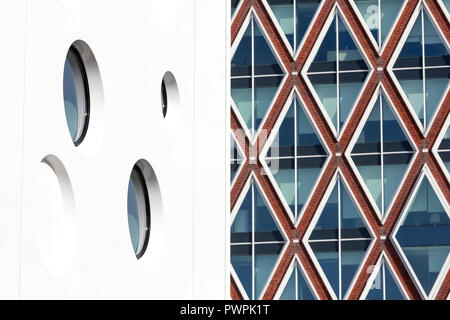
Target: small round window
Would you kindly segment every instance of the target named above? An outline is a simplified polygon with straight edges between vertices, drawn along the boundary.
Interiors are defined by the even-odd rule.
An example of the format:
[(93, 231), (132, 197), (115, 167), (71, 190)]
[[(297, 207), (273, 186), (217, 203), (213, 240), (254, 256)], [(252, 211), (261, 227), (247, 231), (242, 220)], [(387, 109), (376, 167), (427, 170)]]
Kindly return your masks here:
[(178, 108), (179, 101), (179, 97), (177, 81), (172, 73), (168, 71), (164, 75), (161, 84), (161, 101), (163, 117), (165, 118), (167, 114), (169, 106), (171, 110)]
[(162, 110), (163, 116), (165, 119), (167, 112), (167, 91), (165, 83), (165, 82), (163, 79), (161, 86), (161, 96)]
[(148, 244), (150, 231), (150, 207), (148, 191), (145, 179), (140, 167), (136, 164), (133, 168), (130, 176), (128, 188), (128, 222), (130, 235), (133, 248), (137, 258), (141, 258), (145, 252)]
[(89, 96), (89, 90), (88, 81), (84, 64), (80, 53), (76, 47), (72, 45), (69, 50), (66, 57), (64, 69), (63, 89), (64, 93), (64, 102), (66, 119), (70, 134), (75, 145), (78, 146), (83, 140), (87, 131), (89, 120), (89, 107), (90, 103)]

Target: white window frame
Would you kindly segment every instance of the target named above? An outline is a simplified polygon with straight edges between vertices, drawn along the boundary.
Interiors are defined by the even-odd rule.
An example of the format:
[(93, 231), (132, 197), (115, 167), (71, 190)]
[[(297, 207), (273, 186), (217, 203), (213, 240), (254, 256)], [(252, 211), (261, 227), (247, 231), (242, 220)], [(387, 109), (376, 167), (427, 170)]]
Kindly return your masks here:
[[(333, 300), (337, 300), (339, 299), (333, 289), (317, 259), (314, 252), (309, 244), (309, 239), (333, 190), (335, 185), (341, 180), (355, 206), (359, 213), (362, 220), (372, 239), (360, 263), (346, 292), (342, 294), (342, 300), (346, 300), (352, 291), (355, 284), (371, 251), (376, 242), (376, 236), (362, 209), (351, 190), (345, 177), (338, 167), (316, 211), (314, 216), (309, 225), (307, 230), (304, 235), (302, 241), (306, 249), (326, 287)], [(341, 267), (341, 262), (339, 257), (339, 274)], [(340, 229), (340, 219), (338, 219), (338, 229)], [(339, 281), (339, 288), (341, 291), (341, 281)], [(336, 240), (340, 243), (340, 239)], [(368, 238), (363, 240), (369, 240)]]
[[(383, 271), (380, 269), (384, 263), (385, 268), (388, 268), (393, 277), (394, 280), (405, 300), (411, 300), (406, 291), (403, 287), (399, 278), (395, 272), (393, 266), (391, 262), (388, 258), (384, 251), (383, 251), (377, 261), (377, 262), (373, 268), (371, 274), (366, 283), (366, 285), (361, 294), (359, 300), (366, 300), (366, 298), (371, 289), (372, 286), (379, 272)], [(386, 300), (385, 295), (386, 288), (383, 282), (383, 292), (384, 300)]]
[[(295, 227), (298, 227), (301, 219), (317, 187), (322, 176), (331, 160), (331, 151), (320, 131), (313, 119), (301, 96), (296, 87), (294, 87), (291, 92), (275, 124), (265, 144), (261, 150), (259, 157), (259, 160), (264, 170), (264, 174), (268, 176), (276, 192), (291, 220)], [(321, 170), (301, 211), (297, 213), (297, 217), (292, 211), (283, 194), (266, 161), (267, 153), (274, 141), (294, 99), (298, 99), (307, 117), (326, 153), (326, 160)]]
[[(253, 128), (249, 129), (247, 126), (231, 96), (231, 105), (239, 121), (252, 145), (254, 145), (277, 99), (289, 76), (287, 70), (287, 69), (278, 53), (274, 48), (273, 44), (259, 17), (256, 12), (252, 7), (242, 25), (231, 47), (231, 61), (234, 56), (241, 41), (248, 27), (252, 21), (256, 21), (260, 30), (273, 54), (284, 74), (284, 75), (273, 74), (273, 76), (283, 77), (273, 98), (258, 128), (255, 128), (253, 123), (254, 119), (255, 105), (255, 99), (254, 94), (255, 90), (254, 81), (255, 77), (254, 72), (254, 61), (251, 62), (252, 68), (251, 80), (252, 82), (252, 122)], [(230, 76), (230, 80), (238, 78), (249, 78), (249, 76)], [(252, 53), (252, 60), (254, 59), (254, 55)], [(252, 40), (254, 36), (252, 32)], [(265, 75), (262, 77), (266, 77), (269, 75)]]
[[(312, 294), (315, 298), (316, 300), (320, 300), (320, 298), (318, 294), (311, 281), (307, 275), (306, 271), (297, 255), (294, 255), (294, 256), (284, 276), (274, 297), (274, 300), (280, 300), (281, 295), (282, 295), (287, 284), (290, 278), (296, 267), (297, 267), (305, 280)], [(298, 280), (296, 278), (296, 289), (298, 284)], [(299, 290), (296, 290), (296, 296), (298, 291)], [(298, 298), (298, 296), (296, 300), (300, 300)]]
[(439, 154), (440, 150), (439, 149), (440, 145), (442, 142), (447, 131), (448, 130), (450, 130), (450, 114), (448, 114), (446, 119), (436, 140), (431, 150), (435, 157), (441, 169), (444, 173), (448, 181), (450, 182), (450, 174)]
[[(284, 239), (284, 244), (276, 262), (273, 267), (259, 296), (255, 297), (255, 282), (254, 280), (255, 276), (254, 272), (255, 268), (255, 245), (257, 244), (254, 239), (254, 218), (255, 212), (253, 207), (252, 210), (252, 242), (247, 244), (252, 246), (252, 296), (254, 297), (259, 300), (263, 297), (272, 279), (274, 274), (278, 267), (289, 245), (289, 238), (286, 233), (274, 211), (258, 179), (255, 174), (251, 172), (234, 206), (232, 210), (231, 217), (230, 229), (247, 194), (249, 192), (252, 185), (258, 189), (271, 215), (281, 234)], [(231, 274), (242, 296), (246, 300), (252, 300), (247, 294), (239, 278), (234, 270), (234, 268), (230, 261)], [(283, 243), (282, 241), (274, 241), (272, 242), (257, 242), (260, 243)], [(230, 243), (230, 247), (234, 245), (239, 245), (239, 243)], [(230, 257), (231, 259), (231, 252)]]
[[(424, 122), (429, 124), (428, 126), (424, 127), (402, 87), (400, 83), (395, 75), (394, 70), (394, 65), (397, 60), (412, 29), (420, 14), (422, 9), (432, 23), (443, 44), (446, 46), (448, 52), (450, 53), (450, 46), (434, 18), (426, 3), (422, 0), (420, 0), (417, 5), (394, 51), (386, 69), (401, 95), (414, 120), (424, 136), (427, 136), (429, 131), (433, 124), (445, 99), (446, 94), (443, 94), (429, 122), (426, 118), (425, 87), (425, 75), (422, 80), (424, 90), (423, 94), (424, 104)], [(424, 64), (421, 68), (424, 76), (426, 68)], [(421, 22), (422, 34), (422, 38), (424, 35), (424, 26)], [(449, 81), (445, 90), (447, 92), (450, 88), (450, 81)], [(409, 70), (406, 68), (395, 69), (396, 70)], [(425, 59), (423, 51), (422, 53), (422, 59)], [(424, 44), (421, 49), (424, 50)]]
[[(418, 155), (418, 149), (409, 131), (405, 128), (404, 124), (393, 103), (381, 82), (377, 87), (356, 129), (344, 154), (360, 183), (372, 206), (381, 222), (384, 224), (391, 211), (392, 207), (395, 202), (402, 187)], [(376, 103), (379, 98), (380, 94), (383, 94), (387, 101), (392, 112), (413, 149), (412, 156), (403, 176), (399, 183), (390, 203), (384, 213), (379, 209), (377, 204), (372, 195), (352, 158), (352, 151), (357, 142), (360, 135)], [(384, 195), (382, 195), (383, 199)]]
[(390, 236), (390, 238), (394, 246), (404, 263), (408, 272), (412, 278), (414, 283), (420, 294), (425, 299), (434, 299), (438, 292), (445, 278), (450, 267), (450, 253), (449, 253), (433, 286), (429, 294), (427, 295), (413, 269), (396, 238), (398, 232), (405, 219), (423, 180), (426, 176), (428, 180), (445, 211), (450, 219), (450, 207), (440, 189), (437, 185), (427, 165), (425, 163), (420, 174), (411, 192), (399, 218), (398, 219)]
[[(374, 69), (370, 61), (358, 40), (346, 17), (337, 2), (336, 2), (333, 7), (306, 61), (301, 71), (302, 76), (320, 109), (329, 127), (338, 141), (340, 140), (342, 135), (345, 130), (352, 115), (374, 71)], [(312, 64), (317, 53), (337, 13), (341, 18), (365, 62), (368, 68), (368, 73), (354, 102), (352, 107), (349, 111), (348, 115), (342, 126), (338, 131), (327, 112), (321, 101), (319, 96), (315, 90), (308, 76), (308, 70)], [(339, 95), (338, 93), (337, 106), (337, 112), (339, 112)], [(337, 89), (339, 92), (339, 81), (336, 82)], [(338, 68), (336, 74), (340, 72)], [(352, 70), (353, 72), (358, 70)]]

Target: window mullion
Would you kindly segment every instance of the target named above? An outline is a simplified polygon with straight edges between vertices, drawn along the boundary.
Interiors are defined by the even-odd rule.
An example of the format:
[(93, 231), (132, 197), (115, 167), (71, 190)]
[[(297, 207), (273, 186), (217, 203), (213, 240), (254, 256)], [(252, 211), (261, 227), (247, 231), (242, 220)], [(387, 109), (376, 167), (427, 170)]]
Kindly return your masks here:
[(427, 126), (427, 114), (426, 97), (425, 72), (425, 52), (424, 25), (424, 10), (422, 7), (421, 14), (421, 29), (422, 35), (421, 33), (422, 49), (422, 84), (423, 96), (422, 94), (423, 102), (423, 122), (424, 130), (426, 130)]
[(378, 0), (378, 40), (379, 50), (380, 50), (382, 46), (381, 33), (381, 0)]
[(383, 260), (382, 267), (382, 280), (383, 292), (382, 290), (383, 294), (383, 300), (386, 300), (386, 291), (385, 278), (386, 280), (385, 273), (385, 264)]
[(296, 0), (294, 0), (293, 3), (293, 42), (294, 56), (297, 49), (297, 36), (296, 19)]
[(254, 134), (255, 112), (255, 83), (254, 78), (255, 80), (254, 68), (255, 70), (254, 55), (255, 51), (254, 44), (255, 39), (254, 30), (254, 19), (252, 16), (251, 23), (251, 31), (252, 29), (251, 36), (252, 40), (251, 41), (251, 56), (252, 62), (251, 60), (252, 66), (251, 82), (252, 88), (252, 122), (251, 135), (253, 138)]
[(335, 18), (336, 24), (335, 28), (336, 30), (336, 84), (337, 102), (336, 100), (337, 106), (337, 122), (336, 124), (337, 128), (337, 132), (339, 135), (340, 127), (340, 102), (339, 81), (339, 36), (338, 19), (339, 15), (336, 9), (336, 14)]
[(295, 193), (294, 197), (295, 203), (294, 207), (295, 211), (294, 214), (295, 221), (296, 223), (298, 211), (298, 188), (297, 165), (297, 133), (298, 135), (297, 128), (297, 103), (295, 95), (294, 96), (294, 135), (295, 133), (294, 140), (294, 181), (295, 185), (294, 187)]
[(383, 125), (384, 121), (383, 114), (383, 101), (381, 91), (380, 94), (379, 99), (380, 111), (379, 109), (380, 115), (380, 144), (381, 158), (380, 156), (381, 164), (381, 208), (382, 218), (384, 218), (385, 212), (385, 208), (384, 201), (385, 203), (384, 186), (384, 136)]
[(342, 260), (341, 253), (341, 196), (340, 179), (338, 178), (336, 183), (338, 184), (338, 236), (338, 267), (339, 273), (338, 271), (339, 277), (339, 285), (338, 300), (342, 299), (342, 287), (341, 283), (342, 277), (342, 268), (341, 264)]
[(255, 248), (255, 199), (255, 194), (254, 185), (253, 181), (251, 185), (252, 199), (252, 295), (251, 299), (255, 299)]
[(295, 294), (296, 300), (299, 300), (298, 293), (298, 269), (296, 265), (294, 264), (295, 280)]

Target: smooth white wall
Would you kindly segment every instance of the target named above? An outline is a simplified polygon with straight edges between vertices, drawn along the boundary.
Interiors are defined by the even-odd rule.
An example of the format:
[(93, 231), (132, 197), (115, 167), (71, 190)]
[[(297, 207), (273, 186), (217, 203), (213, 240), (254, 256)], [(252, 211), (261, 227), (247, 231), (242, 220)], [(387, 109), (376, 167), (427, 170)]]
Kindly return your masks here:
[[(11, 0), (0, 4), (2, 32), (13, 50), (0, 52), (3, 71), (0, 77), (7, 91), (2, 100), (4, 117), (0, 117), (0, 129), (7, 138), (0, 142), (6, 154), (2, 159), (0, 187), (4, 196), (0, 206), (0, 253), (4, 258), (0, 267), (0, 296), (12, 298), (135, 298), (158, 299), (229, 298), (227, 221), (229, 212), (227, 159), (228, 127), (227, 43), (228, 17), (226, 1), (187, 0), (64, 0), (28, 1)], [(47, 181), (37, 181), (42, 159), (51, 154), (59, 158), (67, 171), (73, 191), (76, 236), (72, 252), (73, 260), (65, 274), (55, 274), (46, 264), (38, 240), (38, 220), (42, 215), (35, 207), (36, 188), (46, 185)], [(80, 147), (74, 147), (65, 120), (62, 84), (65, 57), (71, 42), (82, 39), (90, 46), (98, 62), (103, 86), (103, 103), (90, 106), (102, 111), (92, 118), (86, 138)], [(135, 258), (128, 232), (127, 209), (127, 192), (129, 175), (135, 162), (142, 158), (146, 159), (156, 172), (162, 194), (163, 219), (160, 257), (149, 250), (140, 261)], [(162, 117), (160, 98), (161, 79), (166, 71), (171, 71), (177, 79), (181, 103), (178, 109), (169, 107), (166, 119)], [(94, 142), (91, 132), (100, 133), (98, 143)]]

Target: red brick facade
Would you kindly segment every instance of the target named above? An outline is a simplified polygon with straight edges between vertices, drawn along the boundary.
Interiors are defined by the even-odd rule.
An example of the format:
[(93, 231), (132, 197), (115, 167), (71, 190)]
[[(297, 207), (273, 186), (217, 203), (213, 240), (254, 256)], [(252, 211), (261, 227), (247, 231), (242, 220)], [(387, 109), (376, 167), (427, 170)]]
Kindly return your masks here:
[[(231, 40), (233, 44), (251, 8), (255, 11), (269, 37), (272, 44), (289, 75), (262, 126), (269, 133), (274, 126), (293, 88), (296, 87), (304, 103), (331, 153), (331, 158), (326, 167), (297, 227), (294, 226), (268, 176), (260, 173), (264, 171), (262, 163), (250, 164), (248, 160), (251, 140), (246, 137), (241, 149), (245, 151), (247, 160), (231, 188), (231, 207), (232, 211), (251, 172), (255, 174), (282, 227), (289, 238), (288, 246), (262, 299), (273, 299), (294, 256), (298, 256), (320, 299), (332, 299), (312, 260), (301, 241), (337, 169), (340, 169), (372, 229), (376, 235), (376, 241), (369, 254), (350, 294), (348, 299), (359, 299), (369, 277), (368, 268), (376, 263), (383, 251), (389, 260), (404, 289), (411, 299), (422, 299), (420, 294), (400, 257), (389, 238), (406, 202), (423, 167), (426, 163), (446, 199), (450, 203), (450, 185), (445, 174), (431, 151), (450, 111), (450, 91), (447, 95), (427, 135), (423, 135), (386, 68), (394, 52), (417, 5), (420, 0), (408, 0), (392, 34), (381, 53), (377, 51), (348, 0), (325, 0), (320, 12), (304, 42), (296, 59), (290, 53), (262, 0), (242, 0), (231, 26)], [(418, 153), (403, 183), (384, 224), (380, 220), (344, 154), (374, 93), (381, 82), (384, 87), (417, 149)], [(365, 54), (374, 70), (338, 142), (300, 72), (304, 65), (328, 16), (337, 2)], [(427, 6), (448, 42), (450, 41), (450, 25), (445, 12), (436, 0), (424, 0)], [(435, 299), (446, 299), (450, 291), (450, 273), (449, 271)], [(242, 129), (237, 117), (232, 108), (231, 115), (231, 126), (233, 130)], [(243, 298), (232, 278), (231, 295), (234, 300)], [(255, 145), (259, 155), (263, 146), (259, 144), (261, 137), (257, 137)], [(293, 239), (299, 239), (300, 243), (294, 243)], [(386, 236), (385, 240), (381, 240), (379, 236)]]

